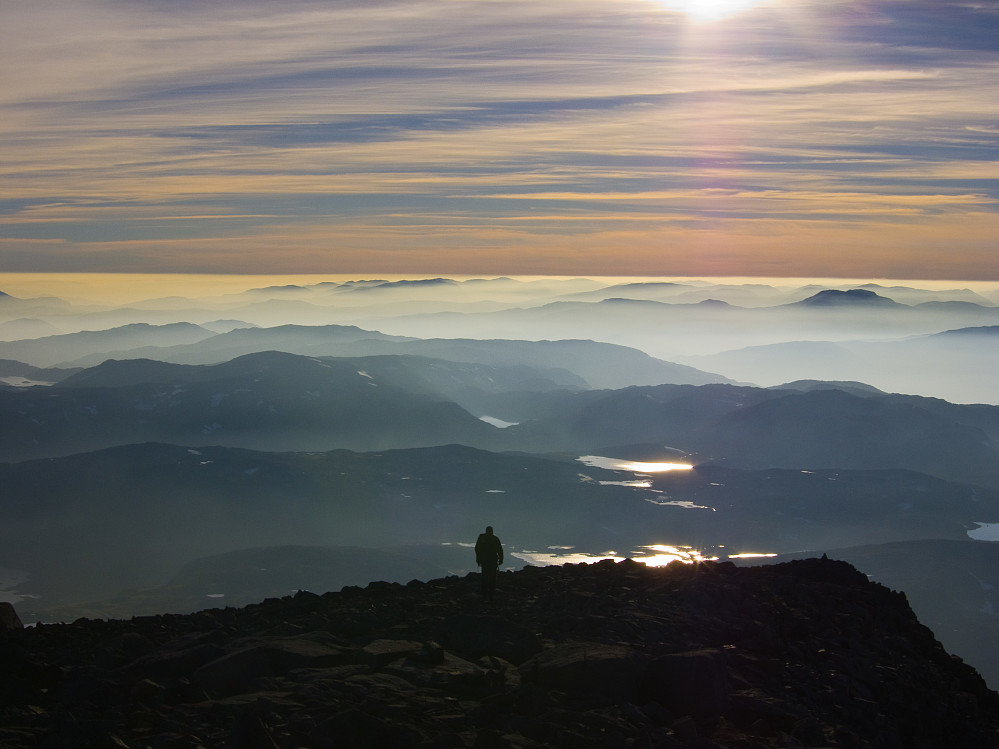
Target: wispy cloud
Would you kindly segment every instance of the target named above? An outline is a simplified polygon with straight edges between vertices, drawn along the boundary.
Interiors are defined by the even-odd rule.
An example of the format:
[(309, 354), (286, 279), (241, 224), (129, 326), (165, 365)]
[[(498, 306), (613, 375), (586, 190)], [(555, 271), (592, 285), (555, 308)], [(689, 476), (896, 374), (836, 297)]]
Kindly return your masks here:
[[(670, 274), (680, 260), (696, 274), (724, 267), (726, 274), (788, 262), (786, 274), (807, 275), (828, 264), (831, 243), (843, 241), (835, 266), (855, 263), (854, 277), (876, 266), (918, 264), (921, 273), (999, 277), (999, 259), (981, 251), (978, 229), (994, 228), (998, 213), (999, 15), (994, 6), (958, 2), (773, 0), (714, 24), (696, 23), (655, 0), (397, 0), (393, 2), (125, 2), (121, 0), (42, 0), (4, 5), (0, 27), (0, 270), (142, 269), (317, 272), (395, 264), (407, 271), (605, 272), (626, 262), (629, 273)], [(919, 248), (940, 245), (949, 237), (946, 255)], [(774, 245), (798, 242), (794, 256)]]

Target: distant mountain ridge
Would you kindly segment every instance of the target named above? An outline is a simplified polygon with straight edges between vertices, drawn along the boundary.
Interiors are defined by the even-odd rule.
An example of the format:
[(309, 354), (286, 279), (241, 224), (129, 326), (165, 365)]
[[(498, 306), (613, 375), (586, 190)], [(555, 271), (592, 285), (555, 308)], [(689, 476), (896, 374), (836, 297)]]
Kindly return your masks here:
[(172, 365), (159, 362), (110, 362), (72, 376), (52, 388), (39, 388), (15, 393), (0, 391), (0, 457), (17, 460), (148, 441), (165, 441), (194, 446), (218, 444), (267, 450), (383, 449), (486, 440), (495, 429), (451, 401), (423, 392), (409, 391), (386, 380), (378, 382), (348, 360), (323, 360), (278, 352), (266, 352), (240, 357), (213, 367)]
[(564, 397), (536, 397), (533, 405), (535, 418), (503, 431), (506, 449), (555, 450), (595, 450), (600, 445), (644, 443), (670, 445), (695, 454), (699, 460), (744, 467), (823, 468), (907, 468), (962, 481), (999, 487), (999, 406), (960, 406), (933, 399), (859, 392), (854, 388), (765, 389), (727, 385), (663, 386), (579, 393)]
[[(200, 327), (151, 326), (115, 328), (99, 334), (79, 333), (21, 342), (0, 343), (0, 355), (37, 366), (37, 361), (76, 367), (92, 367), (108, 359), (151, 359), (182, 364), (216, 364), (247, 354), (276, 350), (299, 355), (345, 357), (404, 354), (494, 366), (509, 365), (571, 370), (594, 387), (618, 387), (637, 384), (729, 382), (727, 378), (684, 365), (660, 360), (634, 348), (585, 340), (536, 340), (425, 339), (389, 335), (352, 326), (336, 325), (314, 326), (285, 325), (272, 328), (242, 327), (217, 334)], [(176, 331), (187, 331), (190, 339), (170, 342)], [(122, 349), (124, 343), (135, 344)]]
[(932, 336), (926, 336), (929, 338), (945, 338), (954, 337), (977, 336), (992, 337), (999, 336), (999, 325), (993, 326), (967, 327), (958, 329), (943, 331)]
[(167, 342), (112, 349), (92, 353), (73, 363), (85, 366), (93, 366), (108, 358), (147, 358), (186, 364), (211, 364), (223, 362), (243, 355), (275, 350), (304, 355), (330, 355), (338, 346), (368, 340), (404, 341), (405, 337), (390, 336), (348, 325), (327, 325), (317, 326), (283, 325), (272, 328), (250, 327), (237, 327), (222, 333), (207, 331), (207, 335), (189, 341)]
[[(829, 468), (895, 468), (916, 470), (954, 480), (999, 487), (999, 406), (960, 406), (932, 399), (885, 394), (855, 386), (816, 385), (768, 389), (720, 384), (636, 386), (596, 390), (568, 369), (544, 369), (518, 365), (491, 365), (412, 356), (314, 357), (264, 351), (213, 365), (181, 365), (145, 360), (110, 361), (67, 377), (53, 387), (0, 391), (0, 459), (17, 460), (64, 455), (118, 445), (154, 441), (199, 446), (216, 444), (262, 450), (390, 449), (458, 443), (491, 450), (592, 454), (610, 445), (662, 444), (697, 455), (699, 460), (744, 467)], [(502, 430), (483, 421), (484, 416), (512, 425)]]
[(999, 325), (987, 325), (954, 329), (893, 340), (842, 340), (838, 341), (798, 340), (726, 351), (717, 354), (682, 358), (686, 363), (708, 370), (723, 372), (738, 380), (769, 386), (792, 380), (822, 379), (859, 381), (886, 391), (934, 396), (958, 403), (999, 404), (999, 392), (994, 374), (999, 368), (999, 346), (994, 345)]
[(28, 340), (0, 342), (0, 358), (12, 359), (41, 367), (51, 367), (85, 357), (124, 347), (148, 346), (153, 344), (164, 346), (190, 343), (208, 338), (216, 334), (197, 325), (186, 323), (172, 323), (164, 325), (151, 325), (144, 323), (134, 323), (112, 329), (55, 335)]
[(858, 289), (845, 290), (825, 289), (806, 299), (792, 304), (792, 306), (801, 306), (814, 307), (823, 306), (827, 307), (846, 306), (866, 306), (891, 307), (902, 306), (897, 302), (882, 296), (869, 289)]

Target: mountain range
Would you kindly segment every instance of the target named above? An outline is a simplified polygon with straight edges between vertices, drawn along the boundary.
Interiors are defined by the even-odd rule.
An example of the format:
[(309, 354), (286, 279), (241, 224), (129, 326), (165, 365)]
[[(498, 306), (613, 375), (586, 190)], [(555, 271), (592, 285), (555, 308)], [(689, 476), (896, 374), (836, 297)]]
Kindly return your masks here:
[[(591, 389), (583, 378), (565, 369), (540, 369), (519, 365), (493, 366), (411, 356), (313, 357), (265, 351), (214, 365), (180, 365), (148, 360), (110, 361), (72, 374), (51, 387), (0, 389), (0, 459), (17, 460), (63, 455), (117, 445), (155, 441), (194, 446), (217, 445), (275, 451), (349, 449), (362, 451), (459, 443), (487, 449), (585, 454), (636, 444), (664, 445), (698, 457), (698, 461), (745, 467), (906, 469), (987, 486), (999, 486), (999, 407), (958, 405), (924, 398), (826, 388), (755, 388), (722, 384), (634, 386), (617, 389)], [(494, 350), (498, 359), (507, 347), (499, 343)]]
[(963, 402), (995, 403), (996, 395), (994, 373), (999, 365), (999, 324), (958, 329), (894, 340), (870, 341), (794, 341), (749, 347), (708, 355), (683, 357), (682, 361), (692, 365), (724, 372), (738, 380), (773, 385), (792, 379), (853, 379), (897, 392), (920, 394), (932, 393), (938, 397)]
[[(592, 280), (430, 279), (407, 282), (376, 280), (263, 288), (211, 299), (167, 297), (117, 306), (0, 296), (0, 331), (46, 330), (42, 336), (0, 342), (0, 577), (0, 589), (30, 621), (192, 610), (222, 603), (241, 604), (300, 588), (330, 588), (382, 579), (404, 582), (472, 571), (474, 538), (489, 523), (505, 538), (510, 566), (631, 557), (645, 561), (723, 559), (750, 565), (753, 554), (833, 554), (905, 591), (944, 643), (999, 684), (999, 652), (974, 640), (998, 641), (988, 568), (997, 546), (968, 536), (999, 521), (999, 393), (995, 392), (997, 307), (987, 292), (864, 285), (845, 289), (671, 282), (609, 284)], [(927, 554), (947, 554), (937, 573), (924, 573)]]
[[(560, 554), (654, 558), (662, 547), (694, 548), (703, 556), (744, 556), (910, 542), (904, 551), (914, 561), (926, 555), (929, 539), (951, 543), (946, 569), (957, 570), (961, 578), (982, 572), (972, 560), (977, 548), (999, 551), (994, 545), (970, 540), (966, 531), (980, 524), (999, 522), (999, 490), (942, 480), (909, 470), (744, 470), (704, 465), (688, 471), (662, 472), (636, 487), (632, 473), (584, 465), (570, 456), (502, 454), (455, 445), (360, 454), (341, 450), (321, 453), (255, 452), (222, 447), (182, 448), (163, 444), (132, 445), (73, 456), (0, 465), (0, 481), (7, 496), (0, 519), (0, 548), (32, 575), (22, 592), (31, 595), (17, 606), (28, 620), (149, 614), (151, 603), (177, 612), (217, 604), (220, 596), (244, 604), (252, 592), (273, 593), (273, 580), (246, 572), (257, 569), (283, 570), (283, 585), (301, 589), (323, 581), (335, 585), (363, 583), (372, 576), (404, 582), (430, 570), (460, 573), (475, 569), (471, 544), (484, 525), (492, 523), (505, 542), (510, 565), (558, 559)], [(949, 624), (938, 636), (950, 645), (949, 632), (969, 630), (998, 634), (993, 615), (949, 606), (946, 599), (933, 598), (934, 577), (906, 579), (907, 590), (921, 591), (917, 612)], [(310, 566), (293, 547), (339, 546), (368, 549), (363, 553), (318, 556)], [(999, 677), (987, 645), (969, 647), (966, 638), (959, 642), (970, 662)], [(989, 588), (978, 588), (975, 608), (996, 605)], [(315, 570), (315, 560), (324, 559), (330, 566), (321, 574)]]

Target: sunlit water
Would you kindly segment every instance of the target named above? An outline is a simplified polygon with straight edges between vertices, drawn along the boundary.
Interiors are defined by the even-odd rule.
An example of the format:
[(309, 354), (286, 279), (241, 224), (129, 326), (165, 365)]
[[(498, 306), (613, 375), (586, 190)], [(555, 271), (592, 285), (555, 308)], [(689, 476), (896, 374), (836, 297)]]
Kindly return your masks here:
[[(711, 561), (719, 561), (723, 555), (707, 555), (701, 551), (689, 546), (657, 545), (636, 546), (629, 554), (624, 555), (615, 550), (609, 550), (603, 553), (586, 553), (573, 551), (574, 547), (566, 546), (551, 546), (543, 551), (524, 550), (511, 552), (510, 555), (531, 565), (544, 566), (567, 564), (594, 563), (609, 559), (618, 562), (628, 558), (652, 567), (662, 567), (674, 562), (689, 564)], [(723, 558), (734, 560), (739, 559), (768, 558), (777, 557), (775, 553), (744, 552), (733, 554), (725, 554)]]
[(517, 425), (517, 422), (510, 422), (486, 415), (484, 415), (479, 417), (480, 420), (498, 428), (506, 428)]
[[(625, 555), (613, 549), (600, 553), (576, 552), (573, 547), (551, 546), (544, 550), (529, 550), (513, 551), (510, 555), (529, 564), (542, 566), (569, 563), (594, 563), (608, 558), (617, 562), (629, 558), (650, 566), (664, 566), (675, 561), (690, 563), (718, 560), (719, 556), (709, 556), (704, 552), (689, 546), (657, 545), (638, 546)], [(668, 497), (653, 489), (652, 474), (692, 470), (694, 465), (682, 462), (647, 462), (593, 455), (585, 455), (576, 459), (587, 466), (609, 470), (632, 473), (635, 478), (618, 480), (601, 480), (598, 484), (629, 487), (639, 490), (647, 490), (645, 500), (656, 505), (677, 507), (685, 509), (715, 511), (714, 508), (696, 504), (692, 501)], [(724, 555), (729, 559), (772, 557), (777, 555), (770, 553), (744, 552)], [(584, 480), (593, 481), (590, 477), (583, 476)]]
[(999, 541), (999, 523), (975, 523), (978, 527), (968, 531), (968, 536), (974, 540), (991, 541)]
[[(645, 497), (645, 501), (662, 506), (675, 506), (685, 509), (708, 510), (714, 512), (714, 508), (696, 504), (688, 500), (679, 500), (662, 496), (662, 492), (654, 489), (651, 474), (691, 470), (694, 466), (688, 463), (672, 462), (645, 462), (591, 455), (576, 458), (585, 465), (610, 470), (634, 473), (635, 478), (627, 480), (603, 480), (596, 482), (604, 486), (613, 485), (648, 490), (650, 495)], [(588, 477), (584, 477), (585, 480), (593, 480)]]
[(670, 462), (644, 462), (605, 457), (601, 456), (588, 455), (579, 457), (579, 461), (586, 465), (604, 469), (626, 471), (641, 474), (649, 474), (676, 471), (691, 470), (694, 466), (688, 463)]
[(608, 559), (618, 562), (630, 558), (650, 566), (664, 566), (675, 561), (690, 563), (714, 560), (718, 557), (706, 557), (692, 547), (676, 547), (664, 545), (639, 546), (625, 557), (614, 550), (609, 550), (601, 554), (577, 553), (563, 546), (553, 546), (544, 551), (533, 551), (527, 550), (512, 552), (510, 555), (532, 565), (542, 566), (585, 563), (593, 563)]
[[(612, 549), (601, 553), (577, 552), (574, 546), (549, 546), (544, 551), (530, 550), (509, 551), (509, 556), (530, 565), (543, 566), (571, 563), (594, 563), (607, 559), (619, 562), (627, 558), (655, 567), (664, 566), (676, 561), (689, 564), (718, 560), (720, 556), (708, 556), (693, 547), (656, 544), (635, 547), (625, 554)], [(587, 455), (577, 459), (586, 466), (632, 473), (637, 478), (617, 481), (599, 481), (603, 485), (618, 485), (647, 491), (651, 495), (645, 500), (655, 504), (714, 511), (714, 509), (685, 500), (676, 500), (652, 494), (650, 474), (691, 470), (694, 465), (678, 462), (643, 462), (601, 456)], [(0, 601), (16, 603), (25, 598), (13, 590), (28, 580), (28, 574), (14, 570), (0, 569)], [(747, 552), (725, 556), (730, 559), (777, 556), (775, 554)], [(215, 592), (205, 596), (211, 599), (222, 599), (226, 594)], [(486, 493), (505, 493), (500, 489), (489, 489)], [(472, 543), (457, 542), (458, 546), (473, 547)], [(993, 531), (999, 541), (999, 523)], [(200, 455), (199, 451), (191, 449), (191, 454)], [(988, 524), (981, 524), (983, 532)], [(484, 420), (497, 421), (484, 416)], [(506, 427), (512, 424), (502, 422)]]

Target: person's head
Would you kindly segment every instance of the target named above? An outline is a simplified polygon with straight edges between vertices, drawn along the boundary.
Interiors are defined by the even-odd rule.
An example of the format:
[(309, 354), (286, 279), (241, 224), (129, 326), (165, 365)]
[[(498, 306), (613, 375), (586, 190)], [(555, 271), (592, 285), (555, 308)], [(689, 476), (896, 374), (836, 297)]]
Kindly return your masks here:
[(493, 534), (493, 530), (492, 526), (487, 526), (485, 530), (486, 534), (492, 535)]

